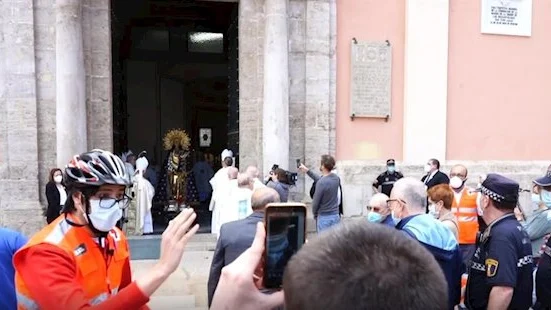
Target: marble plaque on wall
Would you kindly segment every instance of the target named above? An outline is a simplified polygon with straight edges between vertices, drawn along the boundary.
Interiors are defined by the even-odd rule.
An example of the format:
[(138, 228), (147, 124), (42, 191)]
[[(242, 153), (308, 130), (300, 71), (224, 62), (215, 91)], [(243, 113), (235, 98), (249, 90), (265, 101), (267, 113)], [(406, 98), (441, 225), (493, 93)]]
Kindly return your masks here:
[(532, 24), (532, 0), (481, 0), (481, 33), (488, 34), (508, 35), (519, 36), (531, 36)]
[(391, 80), (392, 58), (392, 50), (390, 45), (386, 42), (369, 42), (353, 41), (351, 45), (351, 80), (350, 117), (359, 117), (386, 118), (391, 116)]

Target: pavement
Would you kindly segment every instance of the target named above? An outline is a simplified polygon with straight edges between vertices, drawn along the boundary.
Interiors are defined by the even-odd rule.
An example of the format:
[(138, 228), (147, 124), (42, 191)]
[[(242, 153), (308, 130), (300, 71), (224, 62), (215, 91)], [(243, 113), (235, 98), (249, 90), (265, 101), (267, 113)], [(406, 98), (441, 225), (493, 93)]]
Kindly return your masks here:
[[(207, 284), (210, 265), (216, 243), (216, 238), (209, 234), (197, 234), (190, 241), (187, 246), (179, 267), (153, 295), (148, 306), (153, 310), (178, 309), (186, 310), (197, 309), (208, 309), (207, 304)], [(131, 266), (133, 273), (133, 278), (137, 278), (146, 273), (156, 264), (159, 255), (160, 241), (160, 236), (143, 236), (129, 239), (131, 251)]]
[[(148, 306), (153, 310), (158, 310), (179, 309), (183, 310), (200, 309), (208, 309), (207, 302), (207, 284), (210, 266), (216, 245), (216, 237), (208, 233), (197, 233), (188, 243), (179, 267), (157, 291), (153, 295)], [(131, 258), (131, 266), (134, 279), (148, 272), (158, 261), (160, 250), (161, 235), (146, 235), (144, 236), (128, 236)], [(308, 240), (315, 237), (315, 227), (313, 219), (308, 219)]]

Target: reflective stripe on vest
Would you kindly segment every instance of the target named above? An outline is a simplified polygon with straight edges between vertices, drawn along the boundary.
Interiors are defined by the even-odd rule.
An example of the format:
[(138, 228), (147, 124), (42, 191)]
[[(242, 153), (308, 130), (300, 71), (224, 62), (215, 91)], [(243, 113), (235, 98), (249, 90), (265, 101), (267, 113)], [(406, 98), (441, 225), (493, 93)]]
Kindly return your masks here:
[(14, 264), (16, 271), (15, 280), (18, 305), (18, 309), (40, 309), (39, 300), (34, 299), (33, 292), (28, 289), (18, 271), (21, 268), (25, 268), (26, 261), (22, 258), (30, 247), (41, 244), (49, 244), (54, 245), (63, 250), (68, 256), (72, 256), (76, 264), (76, 272), (75, 276), (85, 295), (85, 302), (91, 305), (96, 305), (100, 304), (118, 293), (124, 268), (128, 260), (128, 246), (124, 235), (120, 230), (115, 229), (109, 233), (109, 247), (115, 250), (108, 265), (105, 267), (103, 254), (86, 229), (69, 225), (62, 215), (60, 217), (33, 236), (29, 242), (14, 255)]
[(17, 298), (17, 301), (19, 305), (23, 305), (27, 310), (38, 310), (39, 308), (37, 304), (31, 299), (23, 295), (23, 294), (18, 293), (16, 294)]
[(478, 231), (478, 213), (476, 205), (476, 195), (469, 194), (469, 189), (465, 188), (461, 194), (459, 204), (455, 198), (452, 203), (452, 212), (456, 217), (458, 222), (459, 234), (459, 240), (458, 240), (460, 244), (474, 244), (476, 241), (476, 235)]

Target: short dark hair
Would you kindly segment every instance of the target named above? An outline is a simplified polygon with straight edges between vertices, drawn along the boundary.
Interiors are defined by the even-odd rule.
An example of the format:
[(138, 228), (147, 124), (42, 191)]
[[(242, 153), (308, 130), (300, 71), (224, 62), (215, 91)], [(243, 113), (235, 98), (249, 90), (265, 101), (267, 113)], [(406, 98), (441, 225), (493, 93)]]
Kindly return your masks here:
[(274, 171), (274, 173), (276, 176), (278, 181), (284, 183), (288, 183), (288, 179), (287, 174), (285, 170), (280, 168), (276, 168)]
[(501, 210), (510, 211), (515, 209), (516, 206), (517, 208), (517, 203), (506, 201), (499, 202), (489, 198), (492, 203), (497, 209)]
[(285, 293), (285, 306), (286, 310), (341, 309), (353, 310), (360, 309), (392, 309), (435, 310), (446, 309), (448, 305), (447, 282), (440, 267), (432, 255), (418, 242), (387, 226), (363, 221), (345, 223), (323, 233), (303, 247), (290, 261), (284, 273), (283, 286)]
[(81, 185), (77, 183), (73, 183), (68, 185), (66, 189), (67, 189), (67, 199), (61, 213), (70, 213), (76, 210), (73, 199), (73, 194), (80, 192), (83, 195), (86, 202), (86, 208), (90, 207), (88, 202), (89, 198), (95, 195), (99, 190), (100, 186)]
[(328, 171), (332, 171), (334, 169), (335, 165), (335, 159), (330, 155), (325, 154), (327, 155), (321, 155), (321, 165), (327, 169)]
[(225, 157), (227, 158), (224, 158), (224, 164), (229, 167), (230, 166), (234, 165), (233, 164), (233, 158), (229, 157)]
[(436, 166), (437, 169), (440, 169), (440, 164), (439, 160), (433, 158), (429, 160), (432, 164)]

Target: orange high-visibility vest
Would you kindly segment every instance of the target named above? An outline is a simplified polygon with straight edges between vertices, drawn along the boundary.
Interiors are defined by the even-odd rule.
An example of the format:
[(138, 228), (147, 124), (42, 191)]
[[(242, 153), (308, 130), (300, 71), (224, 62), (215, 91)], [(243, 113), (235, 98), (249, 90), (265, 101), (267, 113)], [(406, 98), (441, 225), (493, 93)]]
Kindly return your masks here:
[(465, 187), (462, 192), (459, 204), (456, 201), (455, 196), (452, 204), (452, 212), (456, 217), (458, 222), (459, 238), (459, 244), (476, 244), (476, 236), (479, 229), (477, 207), (476, 203), (477, 193), (472, 191)]
[[(90, 305), (97, 305), (108, 299), (112, 295), (117, 294), (121, 283), (124, 265), (129, 256), (127, 241), (123, 233), (117, 228), (112, 229), (104, 242), (109, 242), (109, 248), (115, 251), (109, 259), (108, 268), (102, 251), (87, 228), (72, 226), (65, 219), (63, 214), (32, 237), (25, 246), (16, 252), (13, 261), (16, 270), (15, 281), (18, 309), (40, 309), (41, 305), (36, 302), (33, 292), (29, 290), (18, 272), (19, 268), (24, 268), (22, 259), (26, 251), (33, 246), (48, 243), (58, 247), (74, 258), (77, 272), (75, 276), (85, 293)], [(64, 309), (62, 304), (59, 309)]]

